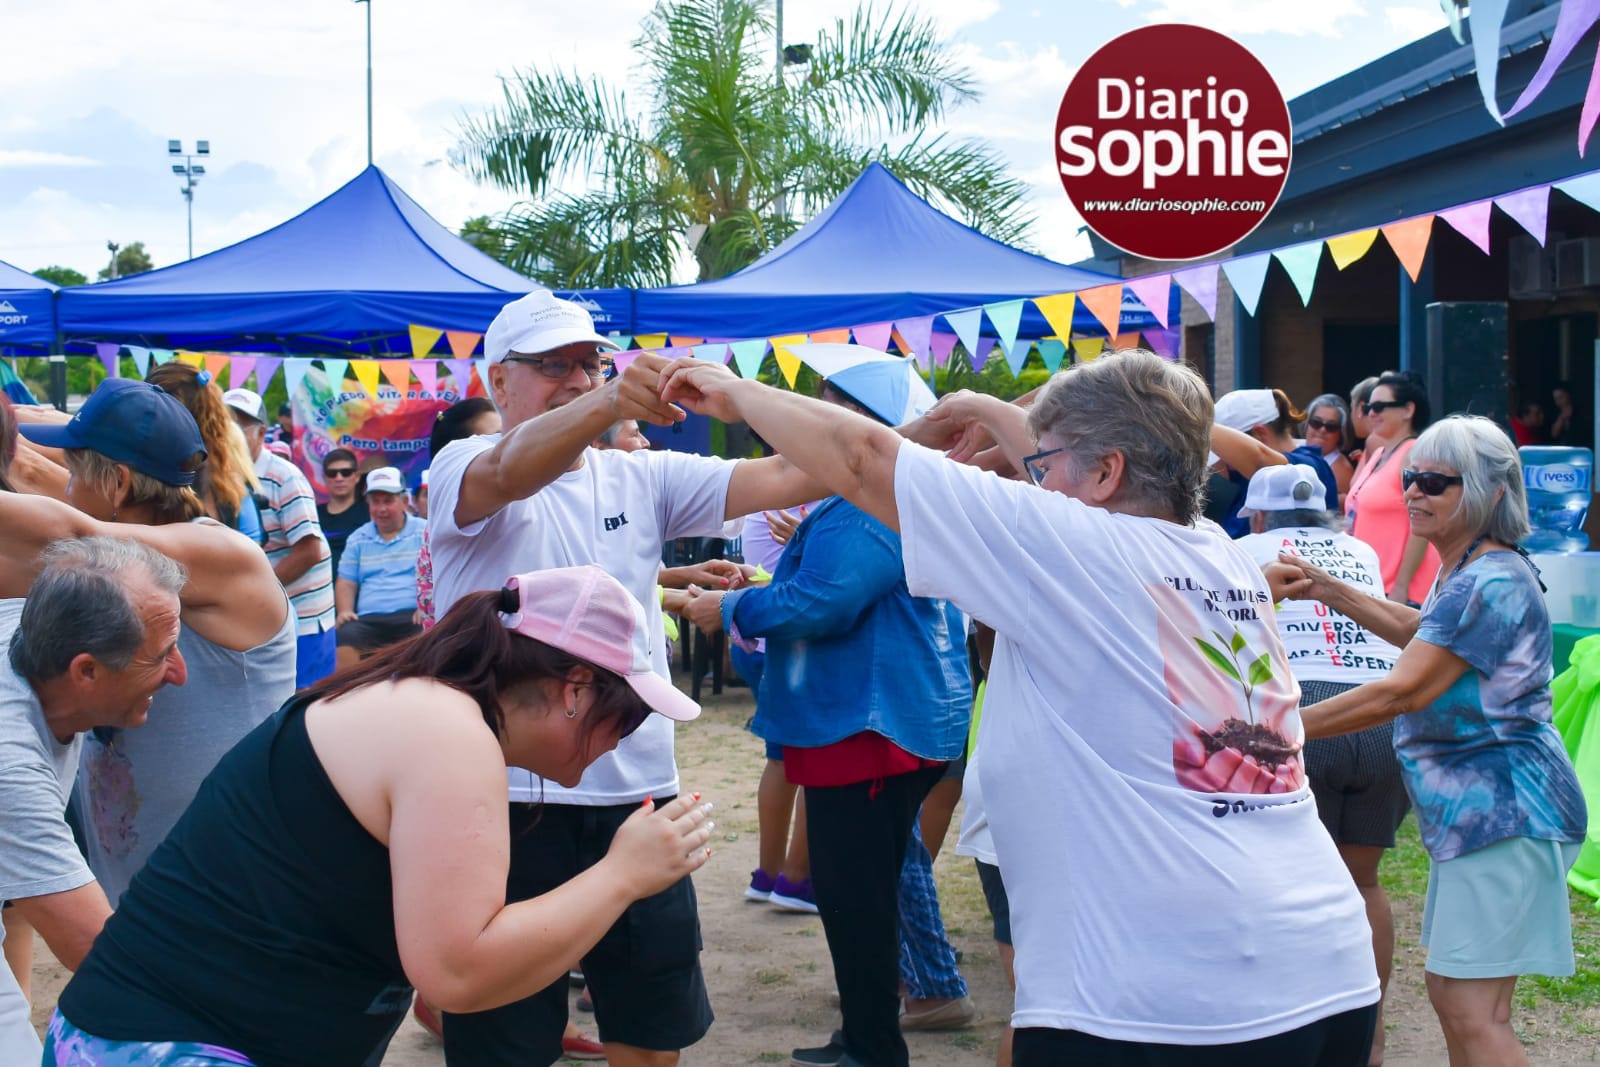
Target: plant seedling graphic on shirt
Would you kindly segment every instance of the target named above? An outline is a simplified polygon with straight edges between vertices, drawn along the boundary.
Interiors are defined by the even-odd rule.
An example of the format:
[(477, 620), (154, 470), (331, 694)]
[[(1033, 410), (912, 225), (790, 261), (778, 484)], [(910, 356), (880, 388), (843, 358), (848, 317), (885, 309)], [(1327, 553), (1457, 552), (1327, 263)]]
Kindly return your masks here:
[(1248, 721), (1232, 718), (1225, 720), (1220, 728), (1207, 736), (1208, 753), (1230, 748), (1255, 758), (1259, 763), (1274, 770), (1300, 749), (1259, 721), (1254, 708), (1255, 689), (1273, 678), (1270, 652), (1263, 652), (1252, 660), (1246, 637), (1236, 629), (1229, 638), (1212, 629), (1217, 646), (1198, 636), (1192, 639), (1211, 664), (1243, 688)]

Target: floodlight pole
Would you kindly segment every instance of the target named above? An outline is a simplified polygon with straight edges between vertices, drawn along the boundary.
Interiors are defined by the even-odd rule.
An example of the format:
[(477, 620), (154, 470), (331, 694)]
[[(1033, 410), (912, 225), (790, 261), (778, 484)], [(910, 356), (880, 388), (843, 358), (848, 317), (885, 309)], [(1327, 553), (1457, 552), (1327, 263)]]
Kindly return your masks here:
[[(775, 72), (781, 105), (784, 86), (784, 69), (785, 63), (783, 37), (783, 0), (775, 0), (775, 49), (776, 53)], [(787, 215), (786, 195), (780, 181), (780, 185), (775, 205), (776, 214), (780, 219)]]
[(372, 68), (372, 23), (371, 18), (372, 4), (371, 0), (353, 0), (366, 5), (366, 62), (367, 142), (367, 162), (369, 167), (373, 165), (373, 91)]
[[(186, 202), (187, 230), (187, 258), (193, 260), (193, 206), (194, 192), (198, 179), (205, 174), (204, 160), (210, 157), (210, 140), (197, 140), (193, 154), (184, 151), (180, 140), (168, 140), (168, 158), (174, 160), (181, 158), (185, 162), (172, 164), (173, 173), (185, 179), (185, 184), (179, 189)], [(194, 162), (197, 155), (203, 162), (198, 165)]]

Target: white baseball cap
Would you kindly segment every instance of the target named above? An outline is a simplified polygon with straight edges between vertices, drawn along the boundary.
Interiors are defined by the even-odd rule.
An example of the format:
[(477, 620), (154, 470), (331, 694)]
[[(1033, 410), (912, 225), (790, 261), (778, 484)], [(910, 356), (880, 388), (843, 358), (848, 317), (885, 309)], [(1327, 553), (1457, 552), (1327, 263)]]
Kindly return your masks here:
[(1214, 422), (1242, 432), (1247, 432), (1257, 426), (1275, 421), (1279, 416), (1277, 402), (1272, 389), (1247, 389), (1232, 391), (1215, 401)]
[(596, 332), (591, 314), (579, 304), (556, 298), (549, 290), (536, 290), (503, 307), (490, 324), (484, 336), (484, 353), (490, 365), (503, 362), (509, 353), (540, 354), (574, 343), (591, 342), (610, 350), (617, 350), (619, 345)]
[(367, 493), (380, 492), (395, 494), (405, 494), (404, 482), (400, 471), (396, 468), (389, 466), (373, 469), (368, 474), (365, 481), (365, 489)]
[(263, 424), (267, 422), (265, 405), (259, 393), (243, 388), (235, 388), (224, 392), (223, 399), (228, 406)]
[(1299, 510), (1325, 510), (1326, 502), (1325, 488), (1315, 469), (1305, 464), (1284, 464), (1260, 468), (1250, 479), (1245, 501), (1239, 510), (1238, 515), (1247, 516), (1260, 512)]

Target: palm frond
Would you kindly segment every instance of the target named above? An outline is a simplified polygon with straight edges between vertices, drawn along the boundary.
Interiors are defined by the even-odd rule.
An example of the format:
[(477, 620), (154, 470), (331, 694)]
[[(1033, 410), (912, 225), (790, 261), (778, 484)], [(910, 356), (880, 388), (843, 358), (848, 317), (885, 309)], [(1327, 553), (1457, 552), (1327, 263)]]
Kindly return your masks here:
[(564, 288), (620, 287), (646, 287), (672, 284), (681, 248), (681, 237), (688, 223), (678, 208), (679, 198), (660, 189), (634, 190), (628, 196), (609, 189), (578, 195), (557, 195), (535, 204), (521, 205), (504, 215), (500, 227), (508, 245), (508, 264), (547, 285)]

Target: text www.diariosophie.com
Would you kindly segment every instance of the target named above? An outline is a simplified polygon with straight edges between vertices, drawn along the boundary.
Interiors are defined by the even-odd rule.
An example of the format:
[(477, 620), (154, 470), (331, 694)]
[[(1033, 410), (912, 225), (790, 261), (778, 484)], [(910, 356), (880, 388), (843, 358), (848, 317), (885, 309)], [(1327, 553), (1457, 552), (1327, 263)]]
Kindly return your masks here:
[(1247, 200), (1231, 201), (1213, 198), (1194, 200), (1180, 200), (1133, 198), (1124, 200), (1086, 200), (1083, 204), (1083, 211), (1122, 212), (1173, 212), (1193, 214), (1217, 212), (1258, 212), (1266, 210), (1268, 206), (1264, 200)]

